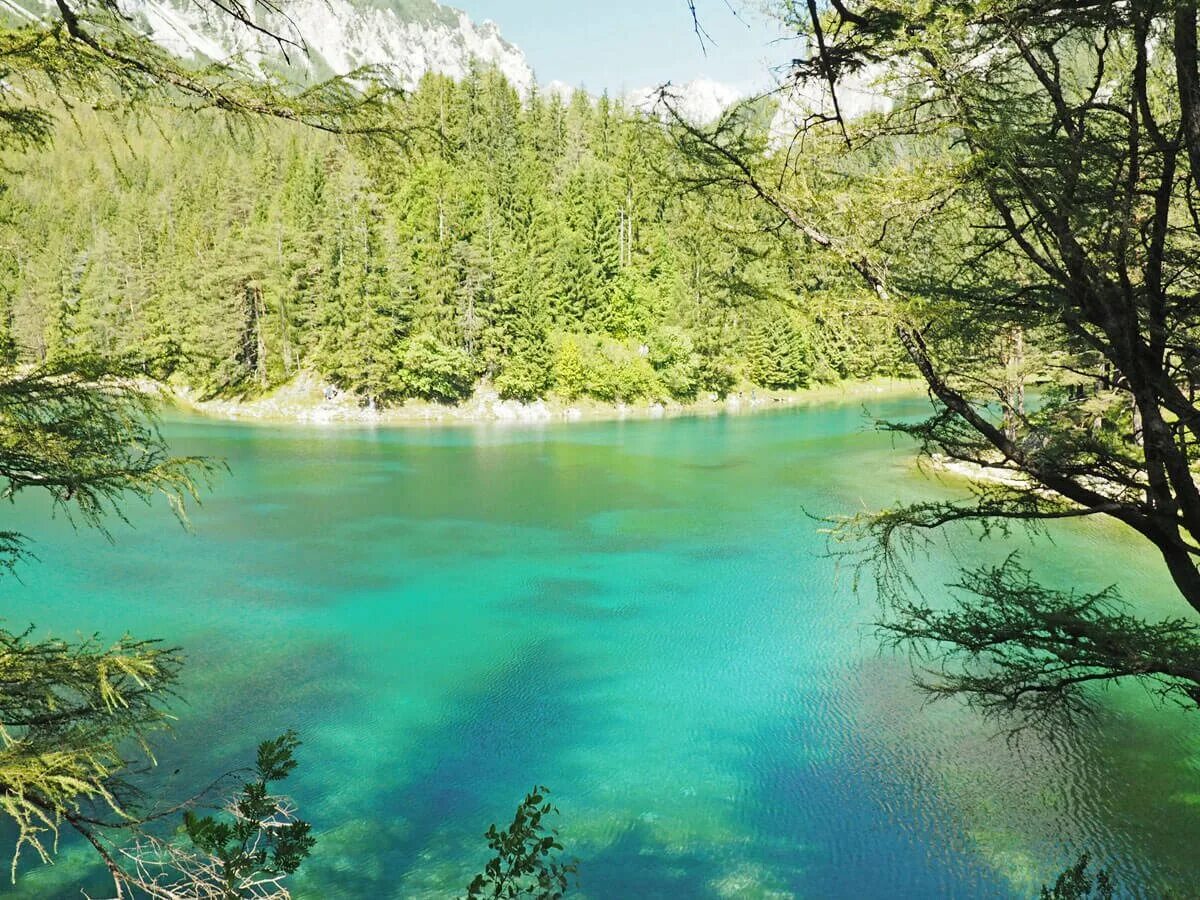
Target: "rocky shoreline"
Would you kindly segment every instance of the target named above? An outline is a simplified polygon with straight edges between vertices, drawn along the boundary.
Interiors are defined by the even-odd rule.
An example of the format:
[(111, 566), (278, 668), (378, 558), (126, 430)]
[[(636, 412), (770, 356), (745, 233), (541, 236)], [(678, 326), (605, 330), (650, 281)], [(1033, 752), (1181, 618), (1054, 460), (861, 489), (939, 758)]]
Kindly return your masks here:
[(329, 425), (341, 424), (391, 426), (498, 423), (519, 424), (668, 418), (692, 415), (740, 414), (807, 404), (864, 398), (911, 395), (922, 391), (922, 382), (904, 379), (876, 379), (818, 386), (788, 391), (767, 391), (755, 388), (734, 392), (724, 398), (709, 396), (688, 403), (666, 402), (605, 403), (585, 398), (537, 400), (529, 403), (500, 398), (495, 390), (484, 384), (463, 404), (449, 405), (411, 400), (395, 406), (376, 408), (363, 405), (357, 396), (334, 393), (314, 375), (302, 375), (264, 396), (244, 399), (200, 399), (186, 387), (169, 387), (165, 393), (182, 409), (226, 420)]

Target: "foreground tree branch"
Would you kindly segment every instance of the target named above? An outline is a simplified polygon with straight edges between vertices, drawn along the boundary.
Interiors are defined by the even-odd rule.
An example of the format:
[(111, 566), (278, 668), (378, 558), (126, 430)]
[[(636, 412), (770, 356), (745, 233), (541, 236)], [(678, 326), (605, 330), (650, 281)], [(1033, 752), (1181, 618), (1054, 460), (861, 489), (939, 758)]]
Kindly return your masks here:
[[(841, 90), (850, 78), (874, 83), (887, 100), (874, 112), (850, 119), (834, 106), (794, 109), (795, 136), (754, 143), (745, 115), (731, 114), (706, 129), (674, 116), (679, 146), (697, 162), (696, 185), (755, 196), (798, 233), (858, 277), (897, 322), (897, 336), (928, 388), (936, 409), (926, 421), (885, 426), (913, 437), (932, 464), (966, 463), (982, 477), (972, 502), (905, 505), (843, 521), (839, 537), (866, 536), (893, 637), (901, 644), (943, 648), (940, 693), (962, 693), (990, 710), (1048, 715), (1052, 707), (1079, 713), (1090, 686), (1132, 677), (1187, 705), (1198, 700), (1191, 683), (1200, 655), (1187, 619), (1146, 622), (1134, 602), (1114, 613), (1109, 595), (1083, 598), (1041, 587), (1021, 569), (964, 575), (959, 611), (950, 617), (914, 603), (904, 559), (940, 529), (972, 524), (986, 534), (1006, 534), (1011, 525), (1090, 515), (1106, 515), (1128, 526), (1159, 552), (1189, 614), (1200, 613), (1200, 491), (1194, 474), (1200, 461), (1200, 215), (1197, 210), (1200, 116), (1196, 7), (1190, 0), (1161, 4), (1066, 3), (1055, 0), (916, 5), (898, 0), (828, 4), (788, 4), (780, 13), (808, 42), (809, 55), (793, 63), (793, 83)], [(885, 213), (860, 183), (866, 176), (898, 198)], [(1042, 384), (1036, 409), (1025, 408), (1025, 383), (1033, 378)], [(914, 198), (918, 183), (926, 195), (945, 198), (933, 207)], [(829, 148), (845, 135), (854, 149), (833, 156)], [(1070, 627), (1046, 631), (1059, 614)], [(1095, 638), (1080, 650), (1083, 630)], [(993, 637), (985, 653), (976, 640)]]
[[(0, 629), (0, 810), (17, 829), (11, 871), (15, 880), (24, 850), (50, 863), (64, 825), (88, 842), (111, 874), (117, 898), (286, 898), (283, 882), (313, 846), (308, 827), (286, 801), (268, 794), (267, 783), (286, 777), (294, 766), (295, 735), (289, 734), (259, 747), (256, 775), (224, 809), (231, 822), (186, 814), (186, 843), (152, 831), (167, 813), (147, 807), (129, 779), (131, 765), (154, 761), (150, 742), (167, 724), (182, 659), (178, 650), (128, 636), (108, 645), (97, 637), (73, 642)], [(83, 103), (133, 113), (159, 105), (282, 119), (342, 134), (392, 134), (381, 117), (390, 91), (340, 78), (303, 92), (289, 92), (269, 80), (253, 80), (229, 65), (191, 67), (170, 56), (134, 27), (113, 0), (56, 0), (57, 16), (19, 28), (0, 28), (0, 149), (35, 150), (49, 142), (57, 115)], [(17, 366), (11, 346), (0, 347), (0, 495), (10, 500), (28, 490), (46, 491), (57, 509), (88, 526), (104, 529), (108, 517), (124, 518), (124, 502), (164, 497), (183, 522), (185, 505), (220, 467), (210, 460), (172, 456), (156, 426), (157, 398), (138, 386), (136, 366), (109, 359), (62, 354), (36, 367)], [(9, 571), (29, 553), (23, 534), (1, 531), (0, 567)], [(241, 0), (211, 0), (213, 9), (244, 27), (264, 31)], [(282, 48), (295, 43), (289, 35), (272, 35)], [(260, 9), (281, 13), (269, 0), (258, 0)], [(200, 795), (183, 803), (190, 808), (205, 799)]]
[(1139, 681), (1159, 696), (1188, 706), (1200, 704), (1200, 624), (1176, 618), (1150, 624), (1128, 613), (1129, 607), (1113, 589), (1093, 594), (1054, 591), (1037, 584), (1030, 573), (1011, 558), (1000, 566), (968, 571), (952, 589), (957, 598), (950, 610), (936, 610), (923, 603), (908, 601), (880, 626), (887, 642), (916, 649), (923, 666), (919, 684), (933, 697), (965, 696), (973, 706), (1009, 725), (1041, 724), (1093, 710), (1096, 695), (1082, 688), (1130, 680)]
[[(82, 102), (119, 110), (143, 110), (159, 105), (197, 109), (205, 108), (254, 119), (270, 118), (294, 122), (320, 131), (393, 140), (404, 138), (386, 111), (396, 92), (385, 86), (375, 71), (365, 69), (327, 80), (305, 90), (296, 90), (260, 74), (252, 74), (234, 62), (190, 66), (171, 56), (135, 28), (113, 0), (54, 0), (56, 16), (18, 29), (0, 29), (0, 68), (6, 75), (0, 87), (0, 142), (26, 149), (48, 141), (57, 108), (68, 113), (73, 103)], [(289, 46), (303, 53), (303, 40), (290, 26), (288, 32), (276, 32), (259, 25), (252, 9), (241, 4), (204, 0), (213, 13), (266, 36), (285, 52)], [(257, 0), (254, 6), (288, 21), (282, 8)]]

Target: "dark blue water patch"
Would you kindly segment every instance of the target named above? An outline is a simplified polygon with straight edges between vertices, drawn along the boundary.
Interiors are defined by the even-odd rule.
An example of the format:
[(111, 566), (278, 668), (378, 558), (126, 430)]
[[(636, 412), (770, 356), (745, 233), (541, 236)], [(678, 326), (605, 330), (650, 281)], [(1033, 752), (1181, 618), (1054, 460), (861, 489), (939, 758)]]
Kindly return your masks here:
[[(752, 785), (740, 804), (746, 829), (754, 835), (748, 852), (786, 888), (800, 896), (883, 898), (975, 897), (1002, 898), (1021, 896), (975, 853), (972, 840), (958, 828), (956, 812), (937, 801), (937, 785), (919, 770), (913, 771), (900, 756), (884, 751), (867, 758), (862, 746), (851, 743), (821, 716), (765, 725), (752, 742), (753, 752), (743, 761)], [(837, 706), (848, 702), (826, 695), (808, 700), (806, 708)], [(817, 754), (796, 753), (805, 748), (821, 748)]]
[[(367, 843), (343, 846), (325, 839), (304, 872), (299, 896), (347, 898), (424, 895), (419, 887), (405, 888), (404, 873), (411, 873), (417, 860), (431, 851), (460, 861), (429, 896), (450, 896), (456, 884), (464, 887), (491, 856), (482, 835), (490, 823), (507, 824), (523, 794), (534, 786), (530, 773), (554, 772), (560, 783), (568, 785), (581, 774), (562, 764), (561, 755), (572, 746), (594, 740), (605, 727), (604, 720), (577, 700), (590, 692), (559, 648), (547, 643), (527, 647), (500, 670), (493, 671), (483, 685), (448, 702), (444, 720), (412, 737), (413, 753), (397, 757), (389, 779), (375, 784), (372, 801), (361, 813), (367, 823), (384, 823), (384, 829), (359, 838)], [(374, 861), (372, 866), (356, 866), (359, 855)], [(511, 797), (511, 802), (498, 806), (496, 797)]]
[(568, 621), (589, 620), (627, 619), (638, 615), (638, 604), (628, 595), (612, 596), (600, 581), (578, 578), (540, 578), (522, 590), (510, 600), (510, 607), (520, 620), (533, 616), (559, 617)]

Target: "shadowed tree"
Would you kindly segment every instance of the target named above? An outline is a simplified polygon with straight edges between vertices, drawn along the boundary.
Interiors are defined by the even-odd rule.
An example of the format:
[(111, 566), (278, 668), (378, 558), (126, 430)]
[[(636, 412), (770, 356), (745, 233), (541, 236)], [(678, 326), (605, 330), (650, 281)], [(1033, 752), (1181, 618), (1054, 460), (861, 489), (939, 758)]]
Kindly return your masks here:
[[(266, 794), (266, 783), (289, 773), (296, 741), (290, 735), (260, 747), (258, 776), (230, 806), (233, 826), (193, 817), (186, 824), (195, 851), (179, 856), (169, 843), (155, 844), (167, 854), (155, 863), (165, 880), (143, 878), (148, 859), (123, 860), (111, 836), (141, 831), (168, 813), (147, 814), (126, 774), (133, 761), (153, 761), (148, 740), (165, 725), (181, 662), (178, 650), (128, 636), (107, 644), (96, 638), (71, 642), (0, 630), (0, 811), (15, 823), (17, 835), (11, 870), (15, 880), (22, 850), (49, 862), (64, 826), (79, 833), (93, 846), (111, 872), (118, 898), (137, 890), (154, 897), (288, 896), (275, 877), (292, 872), (311, 844), (306, 826)], [(248, 81), (228, 66), (186, 67), (138, 32), (116, 3), (106, 0), (58, 1), (48, 19), (0, 31), (0, 149), (36, 151), (47, 146), (57, 114), (91, 102), (121, 112), (151, 111), (157, 106), (203, 108), (291, 120), (330, 132), (384, 133), (375, 116), (385, 92), (338, 79), (302, 93), (288, 92), (269, 80)], [(32, 488), (47, 492), (56, 508), (81, 523), (103, 529), (106, 516), (121, 516), (124, 501), (164, 496), (182, 518), (184, 504), (215, 469), (209, 460), (172, 457), (155, 424), (156, 399), (134, 384), (138, 366), (78, 355), (65, 346), (37, 368), (16, 366), (8, 356), (0, 369), (0, 491), (7, 499)], [(258, 11), (279, 12), (268, 0), (250, 5), (212, 1), (212, 12), (256, 31)], [(0, 533), (0, 566), (9, 571), (27, 554), (25, 537), (10, 530)], [(281, 46), (301, 49), (298, 37), (272, 34)], [(212, 873), (223, 874), (217, 891)], [(241, 840), (241, 854), (228, 849)]]
[[(680, 144), (695, 162), (692, 184), (754, 196), (790, 228), (857, 276), (879, 303), (934, 400), (935, 413), (923, 422), (886, 426), (915, 438), (926, 458), (976, 465), (985, 473), (969, 500), (910, 504), (842, 523), (842, 537), (871, 536), (887, 633), (937, 660), (924, 683), (938, 695), (953, 693), (1024, 722), (1084, 709), (1093, 695), (1084, 686), (1134, 679), (1189, 707), (1200, 701), (1200, 490), (1195, 479), (1200, 421), (1195, 389), (1200, 379), (1200, 75), (1197, 68), (1197, 7), (1191, 0), (1074, 3), (1057, 0), (910, 3), (809, 0), (780, 10), (809, 48), (790, 68), (773, 143), (755, 142), (734, 113), (705, 130), (675, 118)], [(1156, 550), (1189, 610), (1177, 620), (1148, 619), (1137, 597), (1079, 596), (1043, 588), (1014, 561), (965, 575), (951, 611), (917, 600), (904, 561), (943, 527), (963, 523), (1004, 535), (1014, 526), (1105, 515), (1124, 524)], [(839, 99), (848, 86), (873, 89), (875, 111), (848, 118)], [(1039, 353), (1044, 380), (1038, 403), (1025, 406), (1028, 348)]]

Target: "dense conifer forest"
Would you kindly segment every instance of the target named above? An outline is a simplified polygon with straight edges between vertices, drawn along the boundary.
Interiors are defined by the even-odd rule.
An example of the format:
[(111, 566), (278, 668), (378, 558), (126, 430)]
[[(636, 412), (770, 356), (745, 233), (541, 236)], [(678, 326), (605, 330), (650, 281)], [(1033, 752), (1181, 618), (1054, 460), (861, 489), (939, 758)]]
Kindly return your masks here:
[[(796, 236), (774, 231), (762, 205), (680, 187), (679, 173), (687, 164), (663, 121), (603, 96), (519, 93), (496, 71), (481, 68), (460, 82), (433, 73), (390, 107), (401, 142), (388, 148), (336, 139), (301, 127), (263, 123), (241, 129), (199, 112), (150, 117), (134, 130), (82, 112), (62, 126), (50, 150), (11, 162), (6, 185), (10, 214), (2, 228), (7, 352), (23, 360), (48, 360), (84, 353), (130, 358), (147, 376), (188, 386), (206, 396), (255, 395), (308, 371), (374, 405), (412, 397), (451, 403), (465, 399), (482, 379), (510, 399), (587, 396), (603, 401), (686, 400), (751, 384), (773, 389), (892, 373), (900, 367), (900, 350), (886, 321), (859, 314), (866, 293), (843, 274), (825, 270)], [(739, 114), (760, 117), (764, 142), (771, 110), (764, 105)]]
[[(0, 495), (45, 494), (0, 530), (0, 576), (27, 567), (30, 511), (105, 530), (130, 501), (164, 497), (179, 519), (228, 467), (235, 471), (229, 544), (112, 560), (71, 544), (68, 581), (46, 581), (30, 610), (110, 628), (108, 636), (64, 638), (13, 616), (0, 627), (0, 808), (18, 867), (91, 847), (119, 896), (283, 899), (314, 845), (354, 847), (354, 866), (313, 858), (318, 879), (369, 871), (390, 890), (431, 854), (439, 822), (480, 813), (451, 790), (499, 758), (504, 779), (538, 783), (561, 754), (566, 798), (595, 775), (592, 845), (580, 872), (698, 876), (694, 895), (754, 881), (765, 892), (859, 897), (864, 874), (894, 893), (939, 865), (936, 893), (989, 894), (984, 881), (948, 882), (981, 862), (1012, 897), (1049, 877), (1042, 898), (1112, 897), (1108, 865), (1141, 896), (1194, 884), (1194, 853), (1166, 846), (1194, 822), (1194, 742), (1140, 726), (1200, 706), (1200, 17), (1198, 2), (816, 0), (767, 4), (803, 52), (779, 62), (778, 88), (698, 124), (666, 99), (649, 111), (604, 96), (524, 88), (478, 60), (463, 78), (429, 73), (406, 92), (360, 68), (310, 87), (229, 61), (175, 57), (115, 0), (59, 0), (43, 14), (9, 3), (0, 26)], [(530, 441), (480, 462), (492, 433), (429, 442), (391, 437), (315, 468), (305, 448), (258, 466), (258, 435), (212, 432), (217, 454), (176, 455), (155, 382), (201, 398), (251, 399), (293, 382), (318, 384), (356, 413), (415, 399), (455, 405), (483, 389), (509, 399), (653, 404), (882, 376), (919, 376), (931, 402), (922, 419), (904, 397), (878, 425), (910, 453), (868, 447), (840, 421), (765, 416), (757, 437), (724, 417), (639, 444), (614, 422), (605, 452), (567, 442), (557, 455)], [(184, 660), (161, 602), (143, 600), (160, 569), (204, 597), (215, 561), (230, 569), (216, 587), (234, 598), (187, 636), (201, 647), (248, 624), (243, 661), (205, 686), (236, 698), (195, 720), (214, 733), (280, 710), (298, 724), (233, 738), (240, 755), (258, 745), (253, 768), (179, 794), (172, 774), (142, 789), (153, 743), (174, 717)], [(577, 867), (563, 858), (544, 788), (532, 790), (507, 828), (485, 833), (492, 853), (467, 895), (561, 897)], [(975, 726), (1042, 741), (1043, 782), (1025, 762), (988, 788), (976, 782), (1001, 757), (972, 757)], [(263, 26), (275, 4), (195, 0), (199, 9), (299, 54), (304, 41)], [(323, 795), (303, 811), (273, 789), (295, 769), (301, 730), (310, 731)], [(362, 658), (411, 668), (411, 694), (395, 692), (395, 671), (367, 672), (360, 716), (347, 701)], [(287, 681), (329, 689), (315, 718), (261, 687)], [(687, 798), (684, 830), (650, 845), (666, 794)], [(875, 604), (849, 619), (830, 555)], [(395, 734), (432, 746), (399, 784)], [(738, 822), (694, 862), (688, 854), (712, 815)], [(962, 719), (918, 717), (920, 696), (961, 701)], [(863, 626), (904, 658), (898, 662), (857, 657)], [(347, 771), (380, 779), (350, 803)], [(597, 811), (617, 793), (636, 800), (618, 819)], [(460, 664), (495, 647), (495, 674)], [(668, 783), (710, 750), (723, 762)], [(204, 732), (192, 759), (220, 767)], [(889, 867), (895, 834), (919, 840)], [(944, 807), (945, 830), (910, 827)], [(698, 41), (708, 40), (696, 3), (685, 2)], [(489, 744), (493, 731), (513, 735), (506, 759)], [(395, 5), (433, 25), (425, 2)], [(921, 754), (926, 729), (946, 744)], [(644, 635), (693, 641), (641, 646)], [(641, 647), (644, 681), (628, 677)], [(1026, 827), (1048, 813), (1046, 837)], [(609, 731), (609, 756), (590, 752)]]

